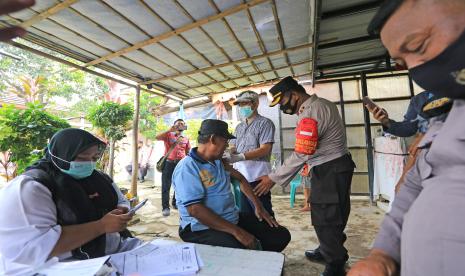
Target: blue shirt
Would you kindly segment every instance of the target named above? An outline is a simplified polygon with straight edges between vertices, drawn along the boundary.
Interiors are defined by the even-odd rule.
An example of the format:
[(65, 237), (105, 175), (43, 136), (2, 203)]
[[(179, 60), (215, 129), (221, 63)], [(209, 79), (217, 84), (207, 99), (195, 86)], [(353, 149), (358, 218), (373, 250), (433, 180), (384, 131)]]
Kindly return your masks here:
[(417, 132), (424, 133), (428, 130), (428, 119), (423, 116), (422, 111), (423, 106), (429, 101), (433, 99), (434, 95), (430, 92), (424, 91), (413, 97), (412, 98), (408, 107), (408, 109), (404, 117), (404, 121), (398, 122), (390, 120), (391, 125), (390, 128), (383, 128), (384, 131), (399, 137), (407, 137), (415, 135)]
[(195, 218), (189, 215), (187, 208), (191, 204), (201, 203), (218, 215), (224, 219), (236, 225), (239, 219), (239, 211), (236, 206), (231, 188), (230, 174), (225, 169), (221, 160), (207, 161), (198, 156), (197, 152), (197, 148), (193, 148), (186, 157), (178, 163), (173, 173), (172, 181), (175, 191), (177, 204), (180, 216), (180, 224), (183, 229), (190, 224), (192, 231), (200, 231), (210, 228), (201, 223)]

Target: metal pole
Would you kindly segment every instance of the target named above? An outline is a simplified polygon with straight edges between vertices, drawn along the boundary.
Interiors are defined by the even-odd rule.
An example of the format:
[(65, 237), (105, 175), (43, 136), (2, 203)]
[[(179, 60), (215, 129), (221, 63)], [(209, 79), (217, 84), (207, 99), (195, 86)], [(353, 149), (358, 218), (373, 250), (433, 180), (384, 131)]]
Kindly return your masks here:
[(312, 87), (315, 87), (315, 80), (316, 76), (315, 76), (317, 68), (318, 48), (319, 39), (320, 25), (322, 10), (322, 0), (316, 0), (315, 2), (314, 0), (315, 6), (314, 14), (313, 35), (312, 64)]
[[(374, 166), (373, 149), (371, 131), (371, 127), (369, 111), (363, 107), (364, 118), (365, 134), (367, 149), (368, 172), (369, 184), (369, 188), (370, 200), (373, 205), (374, 202), (374, 191), (373, 187), (374, 181)], [(363, 97), (368, 96), (368, 92), (366, 74), (365, 72), (361, 72), (361, 83), (362, 95)]]
[(341, 115), (344, 125), (345, 128), (346, 126), (345, 110), (344, 101), (343, 90), (342, 81), (339, 80), (338, 82), (339, 90), (340, 101)]
[[(284, 152), (283, 135), (283, 131), (282, 118), (282, 114), (280, 110), (278, 109), (274, 109), (277, 110), (278, 114), (279, 127), (280, 133), (279, 132), (280, 138), (280, 153), (281, 151), (280, 158), (280, 165), (281, 167), (284, 161)], [(282, 192), (284, 195), (285, 191), (285, 189), (283, 186), (282, 188)]]
[(131, 194), (135, 197), (137, 202), (137, 191), (138, 165), (138, 128), (139, 118), (140, 96), (140, 86), (136, 86), (136, 92), (134, 98), (134, 103), (133, 126), (133, 140), (132, 163), (132, 167), (131, 190)]
[(414, 86), (413, 81), (409, 73), (408, 77), (409, 83), (409, 88), (411, 97), (414, 97), (415, 95), (414, 90)]

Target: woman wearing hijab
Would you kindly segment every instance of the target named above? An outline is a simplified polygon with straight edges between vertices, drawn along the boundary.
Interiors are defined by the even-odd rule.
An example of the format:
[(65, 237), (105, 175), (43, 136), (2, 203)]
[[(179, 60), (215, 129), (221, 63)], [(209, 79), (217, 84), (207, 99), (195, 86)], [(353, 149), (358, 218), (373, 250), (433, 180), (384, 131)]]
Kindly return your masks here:
[(27, 272), (43, 264), (50, 258), (56, 256), (61, 260), (84, 259), (100, 257), (106, 255), (129, 250), (140, 244), (140, 240), (133, 238), (122, 238), (119, 232), (124, 231), (132, 216), (127, 213), (129, 204), (109, 176), (94, 168), (106, 144), (85, 130), (69, 128), (57, 132), (52, 138), (46, 150), (45, 156), (33, 165), (26, 169), (26, 172), (12, 180), (0, 193), (0, 274), (5, 273), (9, 275)]

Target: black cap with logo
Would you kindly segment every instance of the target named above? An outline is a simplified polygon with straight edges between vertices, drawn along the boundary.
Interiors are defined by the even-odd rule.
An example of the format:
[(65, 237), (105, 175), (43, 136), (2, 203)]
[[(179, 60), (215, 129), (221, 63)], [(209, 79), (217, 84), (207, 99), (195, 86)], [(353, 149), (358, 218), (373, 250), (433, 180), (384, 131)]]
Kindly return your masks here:
[(296, 80), (289, 76), (283, 79), (271, 88), (269, 91), (272, 97), (272, 100), (269, 106), (272, 107), (278, 104), (280, 101), (282, 97), (285, 92), (299, 89), (299, 87), (301, 87)]
[(219, 120), (211, 119), (207, 119), (203, 121), (202, 121), (199, 132), (198, 131), (199, 135), (216, 135), (221, 136), (227, 139), (235, 139), (236, 137), (229, 133), (228, 129), (228, 125), (226, 122)]
[(367, 30), (370, 35), (375, 37), (379, 36), (380, 32), (384, 25), (391, 16), (400, 6), (404, 1), (405, 0), (386, 0), (380, 7), (370, 23)]

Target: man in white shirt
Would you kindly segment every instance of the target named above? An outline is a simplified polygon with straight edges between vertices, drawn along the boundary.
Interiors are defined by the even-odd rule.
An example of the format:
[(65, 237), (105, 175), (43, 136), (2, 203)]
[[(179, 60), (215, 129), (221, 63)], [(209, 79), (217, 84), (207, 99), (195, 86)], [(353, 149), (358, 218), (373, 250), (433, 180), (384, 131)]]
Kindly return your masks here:
[[(267, 175), (271, 172), (271, 167), (270, 160), (272, 148), (274, 142), (275, 126), (271, 120), (258, 114), (259, 95), (252, 91), (245, 91), (240, 93), (233, 104), (238, 106), (239, 113), (243, 121), (237, 126), (234, 134), (237, 138), (231, 141), (231, 154), (224, 157), (233, 164), (234, 168), (240, 172), (254, 188), (258, 183), (258, 178), (262, 176)], [(274, 215), (271, 202), (271, 191), (259, 197), (264, 207), (272, 216)], [(253, 204), (242, 194), (241, 207), (242, 212), (250, 213), (254, 212)]]

